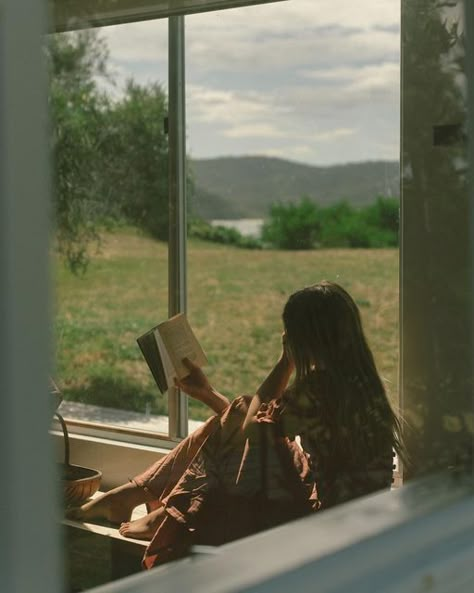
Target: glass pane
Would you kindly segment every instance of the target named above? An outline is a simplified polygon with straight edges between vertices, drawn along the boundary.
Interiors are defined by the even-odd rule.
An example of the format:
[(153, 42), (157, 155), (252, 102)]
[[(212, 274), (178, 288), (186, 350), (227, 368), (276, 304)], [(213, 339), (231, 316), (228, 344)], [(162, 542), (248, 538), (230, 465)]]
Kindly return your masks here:
[(65, 398), (59, 410), (66, 418), (118, 427), (168, 434), (167, 396), (160, 394), (135, 340), (167, 316), (168, 298), (167, 234), (168, 230), (168, 145), (164, 125), (167, 108), (167, 22), (158, 21), (53, 35), (48, 38), (49, 61), (51, 68), (50, 97), (53, 151), (55, 160), (56, 232), (56, 381)]
[[(399, 3), (371, 1), (369, 10), (357, 10), (351, 2), (305, 2), (301, 1), (191, 16), (187, 20), (187, 104), (188, 146), (191, 171), (189, 261), (189, 314), (211, 360), (206, 370), (214, 385), (229, 397), (254, 392), (280, 353), (281, 311), (291, 292), (326, 278), (339, 283), (349, 291), (359, 306), (368, 339), (394, 408), (398, 409), (398, 229), (399, 207)], [(203, 419), (209, 411), (190, 400), (190, 417)]]
[(473, 205), (467, 184), (467, 69), (464, 1), (436, 2), (432, 0), (403, 1), (403, 47), (404, 61), (402, 105), (403, 109), (403, 246), (402, 269), (404, 281), (402, 294), (403, 378), (404, 409), (407, 423), (407, 442), (412, 463), (407, 467), (407, 477), (417, 477), (432, 471), (467, 468), (472, 473), (473, 421), (472, 394), (473, 390), (472, 243), (470, 220)]

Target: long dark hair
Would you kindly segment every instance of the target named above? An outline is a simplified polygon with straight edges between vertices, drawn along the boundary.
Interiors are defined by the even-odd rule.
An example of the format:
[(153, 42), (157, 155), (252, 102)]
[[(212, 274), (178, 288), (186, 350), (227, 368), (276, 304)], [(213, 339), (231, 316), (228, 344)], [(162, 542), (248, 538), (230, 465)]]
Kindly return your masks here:
[(385, 446), (389, 443), (403, 457), (400, 423), (389, 402), (381, 379), (377, 371), (373, 356), (365, 337), (358, 307), (350, 295), (338, 284), (328, 281), (324, 281), (291, 294), (284, 308), (283, 315), (287, 346), (295, 364), (296, 376), (292, 389), (296, 402), (299, 395), (304, 395), (306, 401), (312, 399), (322, 422), (330, 429), (336, 446), (351, 447), (353, 452)]

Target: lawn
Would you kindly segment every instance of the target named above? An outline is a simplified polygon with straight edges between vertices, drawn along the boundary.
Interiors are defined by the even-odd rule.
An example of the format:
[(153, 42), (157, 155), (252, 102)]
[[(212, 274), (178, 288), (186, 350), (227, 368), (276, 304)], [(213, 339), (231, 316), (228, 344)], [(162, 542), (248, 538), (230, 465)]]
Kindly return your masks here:
[[(289, 294), (300, 287), (325, 279), (337, 281), (351, 293), (360, 307), (367, 335), (391, 398), (395, 403), (397, 398), (398, 338), (398, 251), (394, 249), (345, 249), (302, 251), (252, 251), (191, 240), (188, 245), (188, 316), (210, 360), (206, 372), (217, 389), (230, 396), (243, 393), (253, 393), (278, 355), (280, 347), (281, 310)], [(85, 275), (75, 277), (59, 262), (56, 268), (56, 375), (67, 399), (113, 407), (142, 411), (148, 406), (156, 413), (166, 413), (166, 399), (159, 394), (135, 341), (137, 336), (167, 317), (167, 246), (129, 230), (104, 235), (102, 249), (93, 257)], [(198, 404), (190, 402), (190, 417), (203, 419), (208, 414)]]

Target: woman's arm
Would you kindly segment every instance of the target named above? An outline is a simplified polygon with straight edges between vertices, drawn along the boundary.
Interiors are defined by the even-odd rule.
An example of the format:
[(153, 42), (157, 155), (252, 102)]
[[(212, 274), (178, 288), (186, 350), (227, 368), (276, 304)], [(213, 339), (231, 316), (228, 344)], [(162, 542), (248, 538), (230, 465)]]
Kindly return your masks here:
[(287, 387), (291, 376), (293, 372), (293, 366), (290, 360), (284, 352), (281, 356), (273, 368), (257, 390), (257, 394), (262, 402), (267, 402), (272, 399), (279, 399)]
[(222, 412), (230, 403), (227, 398), (212, 387), (203, 371), (197, 366), (192, 363), (188, 358), (183, 359), (184, 364), (190, 371), (189, 375), (184, 378), (180, 381), (175, 381), (176, 386), (195, 399), (207, 405), (216, 413)]
[(262, 403), (266, 403), (270, 400), (280, 398), (287, 387), (294, 369), (294, 364), (286, 346), (285, 334), (282, 335), (282, 352), (277, 362), (258, 389), (249, 406), (246, 418), (244, 422), (243, 429), (245, 429), (254, 419)]

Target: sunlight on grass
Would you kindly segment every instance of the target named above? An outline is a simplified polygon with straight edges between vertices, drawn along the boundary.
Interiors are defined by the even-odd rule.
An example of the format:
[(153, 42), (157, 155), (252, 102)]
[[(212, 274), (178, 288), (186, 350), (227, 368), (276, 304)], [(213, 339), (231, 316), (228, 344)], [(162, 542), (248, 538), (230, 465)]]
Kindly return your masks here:
[[(289, 294), (301, 287), (326, 279), (338, 282), (352, 294), (360, 308), (368, 338), (392, 400), (397, 403), (398, 331), (398, 251), (394, 249), (346, 249), (303, 251), (251, 251), (190, 240), (188, 247), (188, 316), (210, 360), (206, 371), (216, 388), (230, 396), (254, 392), (277, 357), (280, 349), (281, 311)], [(58, 263), (56, 277), (56, 322), (57, 378), (68, 399), (143, 412), (148, 404), (155, 413), (166, 413), (167, 399), (160, 395), (136, 344), (136, 337), (167, 317), (167, 246), (132, 232), (121, 232), (105, 235), (101, 252), (93, 258), (86, 274), (77, 278)], [(190, 417), (205, 418), (209, 413), (194, 402), (190, 402)]]

